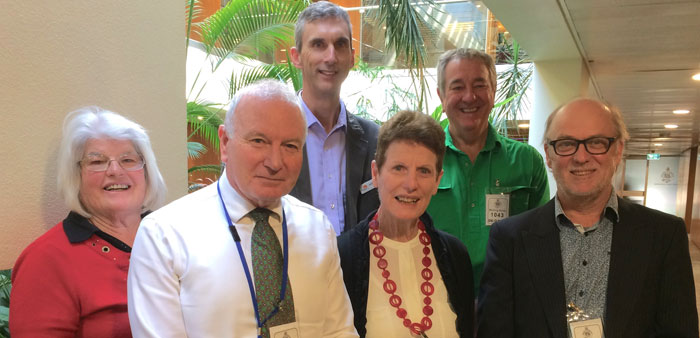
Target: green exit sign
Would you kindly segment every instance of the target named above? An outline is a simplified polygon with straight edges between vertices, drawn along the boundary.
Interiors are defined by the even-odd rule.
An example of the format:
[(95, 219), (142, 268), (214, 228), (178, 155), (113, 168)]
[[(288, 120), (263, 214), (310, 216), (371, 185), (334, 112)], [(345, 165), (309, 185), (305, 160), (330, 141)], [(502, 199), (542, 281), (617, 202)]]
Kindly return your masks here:
[(650, 153), (648, 154), (647, 155), (647, 160), (659, 160), (660, 158), (660, 154), (656, 153)]

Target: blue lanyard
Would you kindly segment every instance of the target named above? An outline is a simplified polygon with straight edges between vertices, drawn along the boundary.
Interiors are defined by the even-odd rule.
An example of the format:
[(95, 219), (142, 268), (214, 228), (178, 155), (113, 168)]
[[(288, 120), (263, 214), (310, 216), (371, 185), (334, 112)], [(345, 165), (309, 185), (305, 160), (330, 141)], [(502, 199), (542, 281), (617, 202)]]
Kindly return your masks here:
[(226, 219), (229, 225), (229, 229), (236, 244), (239, 255), (247, 280), (256, 318), (258, 337), (262, 337), (261, 331), (266, 322), (276, 314), (279, 310), (281, 302), (283, 301), (285, 296), (288, 276), (288, 238), (285, 212), (282, 210), (283, 249), (283, 265), (282, 284), (280, 290), (280, 299), (274, 309), (265, 319), (261, 321), (253, 282), (244, 254), (240, 242), (241, 240), (235, 226), (231, 220), (226, 208), (220, 189), (219, 181), (217, 181), (217, 190)]

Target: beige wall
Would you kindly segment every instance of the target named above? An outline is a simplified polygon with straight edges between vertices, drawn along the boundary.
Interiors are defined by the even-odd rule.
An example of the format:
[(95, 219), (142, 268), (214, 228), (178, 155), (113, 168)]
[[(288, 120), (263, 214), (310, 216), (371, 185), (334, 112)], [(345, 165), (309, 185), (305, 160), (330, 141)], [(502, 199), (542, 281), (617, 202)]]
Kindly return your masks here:
[[(532, 112), (530, 120), (529, 139), (528, 143), (538, 150), (546, 161), (543, 144), (546, 119), (558, 106), (575, 97), (587, 95), (589, 79), (588, 73), (579, 58), (573, 59), (550, 61), (534, 61), (535, 66), (532, 83), (533, 90), (532, 107)], [(548, 170), (550, 197), (555, 196), (557, 189), (556, 182), (552, 175), (551, 170)]]
[(55, 161), (63, 118), (67, 112), (85, 105), (98, 105), (123, 114), (143, 125), (149, 132), (159, 164), (169, 189), (168, 201), (186, 193), (186, 168), (184, 80), (185, 68), (184, 3), (177, 1), (89, 1), (6, 1), (0, 14), (0, 107), (2, 122), (0, 129), (0, 173), (2, 180), (0, 201), (0, 268), (10, 268), (24, 247), (64, 217), (67, 211), (56, 194)]

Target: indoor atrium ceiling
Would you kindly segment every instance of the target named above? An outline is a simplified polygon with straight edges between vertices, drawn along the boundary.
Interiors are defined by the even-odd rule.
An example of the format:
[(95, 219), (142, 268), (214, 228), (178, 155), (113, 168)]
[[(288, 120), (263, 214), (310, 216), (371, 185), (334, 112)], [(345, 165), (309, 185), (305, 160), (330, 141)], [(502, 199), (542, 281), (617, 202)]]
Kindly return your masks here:
[[(615, 105), (621, 110), (630, 132), (631, 138), (627, 146), (627, 155), (641, 155), (654, 151), (664, 155), (676, 155), (697, 144), (700, 127), (700, 81), (693, 81), (690, 76), (700, 72), (700, 0), (483, 0), (495, 15), (536, 61), (560, 60), (580, 57), (587, 63), (595, 93), (589, 93)], [(676, 115), (671, 112), (677, 109), (691, 110), (688, 115)], [(678, 129), (665, 129), (666, 124), (678, 124)]]

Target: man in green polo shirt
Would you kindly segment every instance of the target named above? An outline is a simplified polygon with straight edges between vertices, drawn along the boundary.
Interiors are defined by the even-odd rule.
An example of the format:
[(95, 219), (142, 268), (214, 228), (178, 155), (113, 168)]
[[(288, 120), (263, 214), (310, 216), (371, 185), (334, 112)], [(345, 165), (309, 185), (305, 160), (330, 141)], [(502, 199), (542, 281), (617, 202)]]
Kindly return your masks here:
[(473, 265), (474, 283), (477, 293), (483, 268), (490, 227), (496, 221), (517, 214), (541, 205), (550, 200), (547, 175), (542, 157), (532, 146), (500, 136), (487, 120), (494, 105), (497, 79), (494, 62), (488, 54), (477, 50), (461, 48), (445, 52), (438, 61), (438, 93), (449, 122), (446, 132), (446, 152), (443, 167), (444, 173), (439, 185), (438, 193), (431, 200), (428, 211), (433, 218), (436, 227), (456, 236), (466, 245)]

